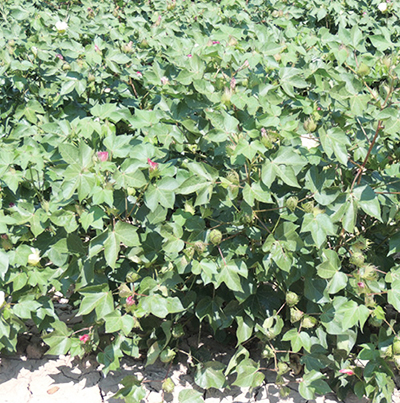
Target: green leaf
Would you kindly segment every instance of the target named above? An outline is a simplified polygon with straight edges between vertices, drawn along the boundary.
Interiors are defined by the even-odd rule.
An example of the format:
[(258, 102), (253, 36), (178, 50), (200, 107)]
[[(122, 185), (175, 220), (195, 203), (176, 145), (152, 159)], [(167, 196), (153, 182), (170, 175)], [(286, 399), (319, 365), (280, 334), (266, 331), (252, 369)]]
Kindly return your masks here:
[(118, 241), (124, 244), (124, 245), (132, 247), (133, 246), (138, 246), (140, 245), (140, 241), (136, 231), (137, 231), (135, 227), (133, 225), (120, 221), (118, 221), (115, 226), (114, 231), (117, 237)]
[(9, 258), (6, 252), (0, 250), (0, 279), (4, 281), (5, 276), (9, 268)]
[(223, 370), (225, 369), (225, 365), (220, 362), (216, 361), (210, 361), (205, 363), (201, 363), (196, 366), (196, 372), (194, 378), (197, 385), (204, 389), (214, 388), (218, 389), (222, 389), (224, 387), (226, 380)]
[(72, 334), (72, 330), (70, 330), (64, 322), (58, 321), (53, 324), (54, 331), (45, 335), (42, 337), (44, 341), (51, 348), (45, 353), (48, 355), (63, 355), (67, 354), (71, 346), (71, 341), (70, 337)]
[(368, 184), (364, 186), (356, 186), (353, 191), (353, 193), (357, 201), (359, 206), (363, 209), (365, 213), (377, 219), (382, 222), (380, 204), (377, 196), (374, 191)]
[(237, 345), (239, 345), (250, 338), (252, 336), (254, 327), (254, 322), (249, 316), (245, 315), (243, 316), (237, 316), (236, 319), (238, 326), (236, 333), (237, 339)]
[(178, 398), (179, 402), (180, 403), (204, 403), (204, 400), (202, 396), (203, 394), (200, 392), (196, 390), (192, 389), (184, 389), (179, 392)]
[(292, 351), (296, 352), (300, 351), (303, 347), (306, 351), (310, 352), (311, 351), (312, 341), (310, 336), (305, 332), (300, 332), (299, 333), (297, 329), (291, 329), (283, 335), (282, 340), (285, 341), (291, 341)]
[(324, 249), (321, 254), (321, 259), (322, 257), (323, 262), (317, 266), (317, 271), (318, 275), (322, 278), (328, 279), (333, 277), (340, 268), (340, 261), (338, 255), (334, 250), (328, 249)]
[(237, 377), (233, 385), (240, 387), (249, 387), (254, 388), (260, 386), (264, 380), (265, 376), (259, 370), (259, 365), (249, 358), (246, 358), (238, 364), (236, 369), (237, 373)]
[(180, 300), (176, 297), (169, 297), (165, 298), (160, 295), (154, 294), (140, 299), (139, 306), (143, 311), (147, 313), (151, 313), (156, 316), (160, 318), (164, 318), (170, 313), (176, 313), (180, 312), (184, 310)]
[(77, 315), (86, 315), (90, 313), (94, 310), (96, 310), (97, 317), (101, 318), (114, 310), (114, 304), (111, 292), (105, 292), (93, 293), (81, 292), (84, 297), (81, 302), (79, 310)]
[(396, 280), (392, 282), (390, 291), (389, 289), (388, 292), (388, 303), (393, 305), (395, 309), (399, 312), (400, 312), (400, 279), (396, 279)]
[(310, 372), (306, 373), (303, 377), (303, 382), (300, 383), (299, 387), (299, 391), (302, 397), (308, 400), (314, 399), (315, 394), (321, 395), (325, 395), (328, 393), (332, 392), (332, 391), (324, 379), (325, 375), (320, 372), (315, 370), (311, 370)]
[(223, 281), (227, 286), (227, 287), (233, 291), (244, 292), (241, 284), (239, 275), (246, 278), (247, 276), (247, 268), (244, 262), (238, 261), (230, 261), (226, 263), (222, 263), (221, 271), (217, 277), (217, 288)]
[(354, 301), (350, 300), (345, 303), (338, 308), (337, 313), (343, 316), (342, 321), (342, 327), (343, 331), (349, 329), (358, 324), (360, 324), (360, 327), (363, 328), (363, 326), (370, 314), (370, 310), (364, 305), (360, 305)]

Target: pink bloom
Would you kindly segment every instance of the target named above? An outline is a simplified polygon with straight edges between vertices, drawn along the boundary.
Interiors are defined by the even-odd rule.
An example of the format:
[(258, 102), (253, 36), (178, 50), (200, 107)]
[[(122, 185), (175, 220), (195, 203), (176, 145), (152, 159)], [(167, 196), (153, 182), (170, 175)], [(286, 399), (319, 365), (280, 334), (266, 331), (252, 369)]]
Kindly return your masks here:
[(166, 84), (170, 81), (169, 80), (168, 78), (164, 76), (164, 77), (161, 78), (161, 82), (163, 86), (164, 85)]
[(317, 110), (320, 111), (321, 109), (321, 107), (317, 107)]
[(95, 44), (94, 47), (95, 47), (95, 51), (98, 52), (100, 50), (98, 46)]
[(136, 73), (138, 77), (142, 77), (143, 76), (141, 72), (139, 71)]
[(351, 376), (355, 374), (353, 370), (349, 369), (343, 369), (339, 370), (340, 373), (345, 374)]
[(56, 58), (60, 58), (58, 59), (63, 60), (64, 59), (62, 55), (57, 53), (56, 56)]
[(127, 306), (131, 306), (136, 304), (136, 303), (133, 296), (128, 296), (126, 300), (126, 302)]
[(187, 56), (188, 58), (192, 58), (192, 54), (188, 54)]
[(220, 42), (218, 41), (212, 41), (212, 44), (220, 44)]
[(84, 344), (90, 340), (90, 336), (87, 334), (85, 334), (79, 337), (79, 339), (80, 341), (84, 343)]
[(263, 137), (267, 137), (267, 132), (265, 128), (263, 128), (265, 127), (261, 128), (261, 134)]
[(107, 161), (109, 156), (109, 153), (106, 151), (102, 152), (98, 152), (97, 155), (100, 161), (103, 162)]
[(158, 170), (158, 163), (154, 162), (149, 158), (147, 160), (150, 167), (150, 170), (151, 172), (156, 170), (157, 168)]
[(357, 283), (358, 287), (363, 288), (365, 288), (365, 284), (363, 282), (359, 282)]

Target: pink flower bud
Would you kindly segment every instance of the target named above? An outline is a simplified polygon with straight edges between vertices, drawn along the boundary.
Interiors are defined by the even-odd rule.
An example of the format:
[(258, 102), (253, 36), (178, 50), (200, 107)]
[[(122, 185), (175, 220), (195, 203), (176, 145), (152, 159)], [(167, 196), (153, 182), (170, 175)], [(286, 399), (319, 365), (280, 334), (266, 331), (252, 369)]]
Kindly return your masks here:
[(9, 203), (9, 208), (11, 208), (15, 206), (15, 203), (11, 203), (13, 202)]
[(139, 71), (136, 73), (138, 77), (142, 77), (143, 76), (141, 72)]
[(363, 288), (365, 288), (365, 283), (363, 282), (359, 282), (357, 283), (358, 287)]
[(83, 334), (85, 335), (80, 336), (79, 339), (83, 344), (84, 342), (84, 344), (90, 340), (90, 336), (87, 334)]
[(128, 296), (126, 300), (126, 305), (129, 306), (135, 305), (136, 303), (133, 296)]
[(164, 75), (161, 79), (162, 86), (163, 85), (164, 85), (168, 83), (169, 81), (170, 80), (166, 77)]
[(340, 373), (345, 374), (351, 376), (355, 374), (353, 370), (349, 369), (343, 369), (339, 370)]
[(56, 56), (56, 58), (59, 58), (60, 60), (64, 60), (63, 56), (62, 55), (57, 53)]
[(263, 128), (265, 127), (261, 128), (261, 134), (263, 137), (267, 137), (267, 132), (265, 128)]
[(230, 83), (230, 87), (233, 91), (235, 89), (236, 85), (236, 80), (233, 76)]
[(109, 153), (106, 151), (102, 152), (98, 152), (97, 155), (100, 161), (103, 162), (107, 161), (109, 156)]
[(98, 46), (95, 44), (94, 47), (96, 52), (98, 52), (100, 50)]
[(320, 111), (321, 109), (321, 107), (317, 107), (317, 111)]
[(220, 42), (218, 41), (212, 41), (212, 44), (220, 44)]
[(158, 163), (154, 162), (149, 158), (147, 160), (150, 167), (150, 172), (152, 172), (158, 169)]
[(188, 54), (187, 56), (188, 58), (192, 58), (192, 54)]

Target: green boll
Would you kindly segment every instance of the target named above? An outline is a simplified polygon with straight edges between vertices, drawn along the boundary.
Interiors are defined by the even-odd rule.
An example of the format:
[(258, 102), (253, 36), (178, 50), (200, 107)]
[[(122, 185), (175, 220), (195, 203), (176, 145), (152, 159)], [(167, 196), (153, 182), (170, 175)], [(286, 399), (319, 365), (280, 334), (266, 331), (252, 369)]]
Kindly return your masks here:
[(288, 372), (290, 368), (288, 364), (284, 362), (278, 362), (277, 367), (277, 371), (278, 375), (282, 375)]
[(221, 231), (215, 229), (211, 231), (209, 237), (210, 242), (214, 245), (218, 245), (221, 243), (222, 239), (222, 235)]
[(399, 368), (400, 370), (400, 355), (394, 355), (393, 359), (395, 364), (398, 370)]
[(176, 352), (169, 348), (165, 348), (160, 354), (160, 359), (163, 363), (167, 363), (171, 362), (174, 358), (176, 354)]
[(174, 391), (175, 385), (171, 378), (166, 378), (162, 383), (162, 390), (167, 393), (172, 393)]
[(288, 307), (292, 307), (294, 306), (298, 303), (300, 299), (298, 295), (295, 293), (290, 291), (286, 293), (286, 303), (290, 306)]
[(185, 332), (182, 325), (180, 324), (176, 324), (172, 329), (172, 337), (176, 339), (181, 337), (185, 335)]
[(392, 350), (393, 348), (393, 354), (396, 355), (400, 355), (400, 338), (398, 337), (397, 336), (394, 340)]
[(318, 322), (316, 318), (306, 315), (302, 320), (302, 324), (301, 322), (302, 328), (309, 329), (310, 329), (316, 326)]
[(274, 352), (270, 346), (266, 345), (262, 353), (262, 358), (267, 359), (274, 358), (275, 355)]

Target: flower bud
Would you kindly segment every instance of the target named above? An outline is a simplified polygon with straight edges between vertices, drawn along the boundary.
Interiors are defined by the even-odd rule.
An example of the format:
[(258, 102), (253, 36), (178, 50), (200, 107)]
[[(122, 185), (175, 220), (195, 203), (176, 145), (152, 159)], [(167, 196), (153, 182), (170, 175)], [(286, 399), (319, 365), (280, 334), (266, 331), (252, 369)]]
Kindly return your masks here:
[(290, 309), (290, 322), (293, 323), (300, 321), (304, 315), (304, 312), (300, 311), (298, 308), (292, 307)]
[(357, 74), (361, 77), (364, 77), (370, 74), (371, 70), (370, 67), (363, 63), (361, 63), (358, 68), (357, 70)]
[(215, 229), (211, 231), (209, 237), (210, 242), (214, 245), (218, 245), (221, 243), (222, 239), (222, 235), (221, 231)]
[(126, 276), (126, 281), (130, 283), (132, 283), (138, 280), (140, 276), (139, 275), (138, 273), (134, 271), (130, 271)]
[(224, 91), (221, 97), (221, 103), (227, 106), (229, 106), (231, 101), (232, 92), (231, 88), (229, 88), (225, 87)]
[(314, 203), (311, 201), (304, 203), (302, 205), (303, 210), (307, 213), (312, 213), (314, 208)]
[(312, 117), (308, 117), (303, 124), (303, 126), (307, 133), (311, 133), (315, 131), (317, 128), (317, 126), (314, 121)]
[(286, 207), (293, 212), (296, 208), (298, 203), (298, 198), (295, 196), (290, 196), (286, 201)]
[(364, 255), (360, 252), (357, 252), (353, 253), (349, 260), (350, 263), (356, 265), (354, 266), (360, 267), (364, 265), (364, 259), (365, 261)]
[(232, 183), (236, 185), (238, 185), (240, 181), (239, 175), (235, 170), (231, 170), (227, 173), (226, 178), (226, 179), (230, 181)]
[(200, 241), (196, 241), (194, 245), (194, 247), (195, 251), (199, 254), (202, 254), (206, 248), (206, 246), (204, 242)]

